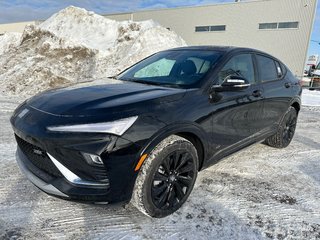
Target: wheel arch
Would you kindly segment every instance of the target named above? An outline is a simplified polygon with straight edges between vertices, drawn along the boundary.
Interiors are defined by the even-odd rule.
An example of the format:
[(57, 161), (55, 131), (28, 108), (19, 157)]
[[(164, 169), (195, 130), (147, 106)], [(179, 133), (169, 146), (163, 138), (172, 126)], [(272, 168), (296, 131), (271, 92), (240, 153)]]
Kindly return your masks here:
[(182, 124), (178, 123), (180, 124), (175, 124), (168, 126), (161, 130), (153, 136), (143, 149), (140, 154), (141, 155), (150, 153), (160, 142), (171, 135), (177, 135), (186, 139), (191, 142), (194, 146), (196, 148), (199, 160), (199, 171), (202, 167), (206, 157), (207, 149), (207, 144), (206, 135), (203, 130), (199, 127), (193, 124)]
[(300, 104), (296, 101), (292, 103), (291, 104), (291, 105), (294, 109), (295, 107), (295, 109), (297, 113), (298, 114), (301, 108)]
[(197, 151), (199, 162), (198, 170), (200, 170), (202, 168), (204, 160), (204, 148), (203, 144), (201, 140), (196, 134), (189, 132), (179, 132), (174, 134), (177, 135), (186, 139), (192, 143), (196, 149)]

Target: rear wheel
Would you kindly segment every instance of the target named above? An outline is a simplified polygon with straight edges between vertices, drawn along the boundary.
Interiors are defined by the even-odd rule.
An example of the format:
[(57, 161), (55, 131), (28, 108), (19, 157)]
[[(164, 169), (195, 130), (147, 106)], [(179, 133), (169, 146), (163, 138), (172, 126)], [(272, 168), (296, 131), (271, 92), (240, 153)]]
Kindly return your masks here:
[(161, 142), (155, 148), (149, 155), (145, 161), (141, 169), (136, 181), (131, 202), (137, 208), (146, 215), (154, 217), (164, 217), (174, 212), (181, 207), (184, 202), (186, 201), (192, 190), (197, 176), (198, 164), (198, 159), (197, 152), (192, 143), (185, 139), (176, 135), (172, 135)]
[(276, 134), (266, 139), (265, 142), (267, 145), (278, 148), (283, 148), (287, 147), (290, 143), (294, 135), (297, 122), (297, 112), (295, 108), (291, 107), (290, 107), (283, 118), (279, 126), (278, 130)]

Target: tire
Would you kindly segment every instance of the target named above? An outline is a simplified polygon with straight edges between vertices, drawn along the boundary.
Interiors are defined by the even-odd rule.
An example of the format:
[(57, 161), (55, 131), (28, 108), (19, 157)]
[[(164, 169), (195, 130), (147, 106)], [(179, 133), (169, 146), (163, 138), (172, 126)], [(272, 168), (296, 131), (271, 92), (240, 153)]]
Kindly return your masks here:
[(272, 147), (279, 148), (283, 148), (287, 147), (290, 143), (294, 135), (295, 130), (297, 122), (297, 112), (295, 108), (291, 107), (290, 106), (288, 110), (285, 114), (279, 126), (277, 133), (270, 137), (265, 140), (266, 144)]
[(175, 135), (171, 135), (159, 143), (152, 151), (144, 162), (137, 177), (134, 188), (131, 203), (140, 211), (148, 216), (159, 218), (164, 217), (171, 214), (181, 207), (191, 193), (197, 176), (198, 168), (198, 158), (196, 149), (191, 142), (181, 137)]

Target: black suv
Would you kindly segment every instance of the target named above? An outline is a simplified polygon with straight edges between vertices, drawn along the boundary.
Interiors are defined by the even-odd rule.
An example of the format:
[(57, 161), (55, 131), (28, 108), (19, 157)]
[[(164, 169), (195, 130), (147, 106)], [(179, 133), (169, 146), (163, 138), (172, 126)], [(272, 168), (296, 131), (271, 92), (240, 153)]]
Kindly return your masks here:
[(18, 146), (17, 159), (20, 168), (35, 185), (45, 192), (66, 199), (96, 203), (131, 202), (142, 212), (153, 217), (163, 217), (176, 211), (187, 199), (194, 185), (198, 171), (208, 167), (224, 157), (254, 143), (263, 141), (270, 146), (280, 148), (288, 146), (293, 137), (300, 108), (301, 88), (298, 81), (281, 61), (265, 53), (253, 49), (229, 47), (202, 46), (178, 48), (157, 53), (139, 62), (112, 79), (105, 79), (105, 85), (77, 86), (47, 91), (26, 101), (15, 110), (11, 120)]

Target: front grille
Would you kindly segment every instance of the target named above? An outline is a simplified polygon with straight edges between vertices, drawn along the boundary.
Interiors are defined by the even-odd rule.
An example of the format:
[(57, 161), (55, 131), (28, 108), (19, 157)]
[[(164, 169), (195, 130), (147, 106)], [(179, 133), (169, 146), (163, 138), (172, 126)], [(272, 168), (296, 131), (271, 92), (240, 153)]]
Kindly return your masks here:
[(62, 175), (52, 162), (44, 150), (34, 145), (27, 142), (16, 135), (15, 135), (17, 143), (22, 152), (26, 155), (29, 161), (38, 168), (43, 171), (49, 174), (50, 175), (57, 177), (62, 177)]
[(94, 176), (95, 176), (95, 179), (99, 181), (104, 181), (108, 180), (108, 178), (107, 173), (105, 168), (104, 167), (102, 168), (97, 168), (92, 171)]

